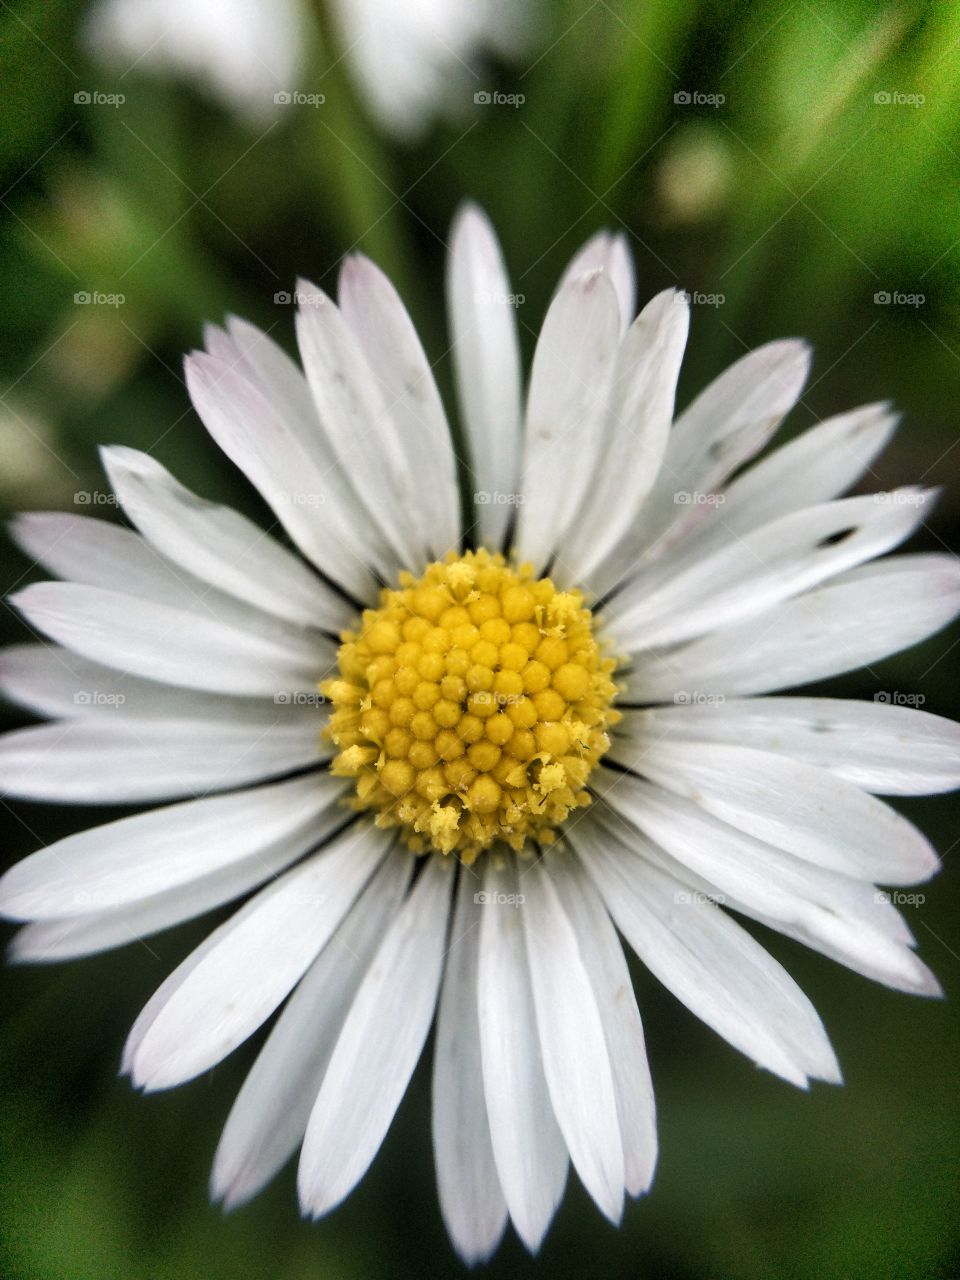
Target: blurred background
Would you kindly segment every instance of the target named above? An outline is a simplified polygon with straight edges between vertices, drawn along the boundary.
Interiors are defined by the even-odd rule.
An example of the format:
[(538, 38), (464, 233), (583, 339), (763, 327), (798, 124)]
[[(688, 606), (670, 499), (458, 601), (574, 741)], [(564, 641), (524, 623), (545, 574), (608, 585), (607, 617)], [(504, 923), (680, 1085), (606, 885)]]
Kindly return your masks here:
[[(69, 0), (1, 0), (0, 285), (5, 314), (0, 341), (0, 507), (78, 509), (116, 520), (95, 454), (99, 441), (148, 449), (194, 489), (258, 514), (257, 501), (205, 436), (182, 385), (181, 355), (200, 342), (202, 324), (235, 310), (291, 347), (296, 275), (333, 289), (342, 255), (361, 248), (389, 271), (408, 301), (444, 390), (451, 388), (442, 292), (446, 229), (459, 201), (472, 196), (489, 210), (505, 245), (527, 357), (545, 305), (567, 257), (600, 226), (627, 232), (645, 296), (672, 284), (690, 290), (694, 317), (681, 401), (748, 348), (777, 336), (807, 335), (817, 348), (813, 376), (788, 432), (867, 400), (893, 399), (905, 423), (868, 487), (919, 481), (946, 489), (916, 548), (957, 548), (960, 508), (960, 109), (960, 6), (943, 2), (886, 8), (853, 0), (693, 3), (688, 0), (496, 0), (311, 4), (306, 0), (112, 0), (95, 8)], [(647, 1277), (663, 1280), (960, 1277), (958, 1022), (960, 947), (957, 803), (948, 797), (903, 804), (943, 852), (945, 871), (905, 913), (948, 998), (926, 1002), (884, 990), (757, 928), (820, 1009), (846, 1072), (846, 1087), (802, 1094), (753, 1069), (639, 970), (636, 975), (659, 1107), (662, 1157), (652, 1195), (628, 1208), (619, 1232), (604, 1222), (574, 1182), (537, 1261), (508, 1234), (490, 1276)], [(6, 970), (2, 982), (5, 1028), (0, 1055), (0, 1275), (15, 1280), (310, 1280), (462, 1274), (438, 1217), (429, 1135), (429, 1062), (422, 1064), (379, 1159), (346, 1206), (317, 1226), (299, 1222), (292, 1168), (252, 1205), (228, 1217), (208, 1205), (206, 1179), (221, 1126), (257, 1046), (247, 1044), (218, 1070), (175, 1092), (139, 1099), (116, 1072), (130, 1022), (165, 975), (211, 927), (210, 917), (122, 951), (60, 967)], [(874, 669), (812, 690), (849, 696), (902, 695), (940, 714), (960, 716), (956, 629)], [(70, 832), (121, 813), (2, 803), (5, 863)], [(0, 558), (5, 590), (38, 575), (6, 540)], [(5, 609), (3, 640), (26, 639), (24, 626)]]

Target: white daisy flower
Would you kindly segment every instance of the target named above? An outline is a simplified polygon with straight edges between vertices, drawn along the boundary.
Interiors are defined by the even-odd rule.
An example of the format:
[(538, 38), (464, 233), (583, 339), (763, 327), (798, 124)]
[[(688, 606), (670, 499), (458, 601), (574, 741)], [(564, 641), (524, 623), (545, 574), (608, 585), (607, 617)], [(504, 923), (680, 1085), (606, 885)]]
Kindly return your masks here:
[(1, 741), (0, 775), (10, 796), (81, 803), (171, 803), (64, 839), (15, 865), (0, 882), (3, 913), (26, 924), (12, 945), (19, 960), (56, 960), (112, 948), (250, 895), (161, 985), (132, 1028), (122, 1065), (149, 1092), (183, 1083), (214, 1067), (284, 1005), (231, 1111), (213, 1166), (212, 1193), (229, 1208), (254, 1196), (298, 1150), (301, 1209), (320, 1217), (351, 1193), (381, 1145), (433, 1024), (433, 1139), (442, 1213), (456, 1249), (470, 1263), (493, 1253), (509, 1217), (527, 1248), (538, 1248), (563, 1194), (569, 1163), (609, 1220), (650, 1185), (657, 1157), (654, 1105), (640, 1016), (618, 934), (667, 988), (753, 1062), (798, 1086), (841, 1077), (828, 1037), (808, 998), (737, 919), (756, 919), (892, 988), (931, 996), (939, 990), (883, 885), (907, 886), (931, 876), (938, 860), (922, 834), (876, 796), (944, 791), (960, 784), (960, 733), (955, 725), (911, 707), (777, 694), (873, 662), (933, 634), (960, 610), (960, 568), (947, 554), (881, 557), (918, 528), (930, 504), (927, 490), (842, 498), (892, 434), (894, 416), (877, 404), (831, 418), (744, 470), (800, 396), (810, 356), (800, 341), (773, 342), (736, 362), (673, 420), (675, 387), (689, 322), (685, 295), (667, 290), (633, 319), (634, 275), (623, 237), (595, 236), (569, 266), (549, 307), (524, 393), (510, 287), (491, 225), (470, 207), (454, 225), (448, 280), (453, 353), (475, 498), (461, 522), (457, 457), (428, 361), (397, 293), (371, 261), (346, 260), (337, 303), (303, 284), (297, 328), (304, 373), (265, 334), (234, 318), (186, 362), (190, 394), (208, 430), (276, 514), (275, 535), (191, 493), (150, 457), (123, 446), (104, 450), (105, 467), (133, 530), (72, 514), (25, 515), (15, 526), (19, 545), (59, 579), (21, 589), (14, 602), (45, 642), (6, 650), (0, 668), (6, 695), (50, 719)]
[(384, 131), (408, 140), (422, 136), (437, 115), (463, 119), (473, 101), (490, 102), (490, 87), (477, 70), (483, 56), (490, 53), (511, 62), (534, 47), (542, 27), (538, 0), (408, 0), (400, 5), (391, 0), (333, 0), (330, 13), (337, 25), (346, 64), (372, 116)]
[[(373, 118), (384, 131), (410, 141), (424, 134), (438, 114), (462, 119), (477, 95), (489, 101), (489, 88), (477, 68), (486, 53), (512, 61), (532, 48), (542, 26), (537, 0), (331, 0), (330, 13), (348, 71)], [(307, 0), (97, 0), (84, 27), (84, 40), (93, 56), (104, 62), (185, 75), (236, 113), (262, 124), (302, 85), (310, 45), (316, 38), (313, 7)]]
[(123, 66), (124, 72), (136, 68), (184, 75), (232, 110), (260, 124), (276, 111), (275, 95), (298, 88), (311, 26), (310, 6), (300, 0), (96, 0), (81, 34), (92, 55), (100, 60)]

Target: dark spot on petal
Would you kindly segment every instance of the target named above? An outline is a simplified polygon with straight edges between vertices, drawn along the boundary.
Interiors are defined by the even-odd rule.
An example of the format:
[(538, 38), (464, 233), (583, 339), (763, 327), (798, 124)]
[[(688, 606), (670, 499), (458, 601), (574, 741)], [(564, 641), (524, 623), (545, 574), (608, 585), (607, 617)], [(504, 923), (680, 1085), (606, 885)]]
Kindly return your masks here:
[(849, 528), (835, 532), (820, 540), (817, 545), (818, 549), (836, 545), (852, 537), (858, 530), (858, 526), (851, 526)]

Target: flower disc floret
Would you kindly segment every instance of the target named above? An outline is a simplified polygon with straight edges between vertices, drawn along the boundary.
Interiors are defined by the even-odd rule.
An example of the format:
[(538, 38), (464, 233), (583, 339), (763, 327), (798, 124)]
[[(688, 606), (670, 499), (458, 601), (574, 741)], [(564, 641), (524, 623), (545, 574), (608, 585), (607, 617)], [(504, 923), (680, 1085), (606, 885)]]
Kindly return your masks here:
[(379, 609), (364, 611), (358, 630), (345, 633), (339, 655), (340, 676), (320, 686), (334, 707), (327, 732), (338, 749), (333, 772), (355, 779), (354, 808), (375, 811), (378, 826), (398, 827), (412, 851), (455, 854), (468, 863), (499, 841), (519, 852), (529, 842), (550, 844), (570, 812), (589, 803), (586, 780), (609, 746), (608, 728), (620, 718), (613, 706), (615, 660), (603, 654), (596, 638), (593, 615), (578, 591), (559, 591), (549, 578), (535, 578), (531, 565), (510, 566), (503, 556), (480, 550), (430, 564), (421, 577), (401, 573), (397, 589), (383, 589)]

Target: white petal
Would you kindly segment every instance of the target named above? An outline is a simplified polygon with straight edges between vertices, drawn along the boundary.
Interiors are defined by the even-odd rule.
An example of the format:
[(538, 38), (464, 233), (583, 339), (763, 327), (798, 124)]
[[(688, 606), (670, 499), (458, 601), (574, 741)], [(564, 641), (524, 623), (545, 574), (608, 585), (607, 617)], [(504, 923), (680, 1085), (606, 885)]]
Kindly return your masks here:
[(623, 1209), (624, 1163), (613, 1077), (603, 1026), (592, 984), (573, 929), (554, 886), (539, 862), (525, 871), (520, 882), (524, 898), (522, 912), (535, 1012), (545, 1075), (557, 1122), (583, 1184), (606, 1217), (618, 1223)]
[(562, 1196), (568, 1164), (565, 1144), (552, 1109), (539, 1047), (521, 914), (517, 902), (519, 889), (514, 866), (497, 869), (488, 858), (481, 899), (482, 911), (478, 981), (478, 1001), (483, 1079), (495, 1161), (510, 1214), (518, 1233), (530, 1251), (537, 1251)]
[(319, 631), (291, 625), (216, 588), (166, 558), (140, 535), (104, 521), (60, 512), (23, 514), (14, 521), (14, 532), (24, 550), (52, 572), (74, 584), (120, 593), (144, 605), (163, 605), (199, 619), (232, 627), (279, 649), (312, 654), (315, 646), (328, 644), (326, 637)]
[[(774, 920), (730, 895), (726, 900), (727, 906), (765, 926), (771, 928), (863, 976), (895, 990), (926, 997), (941, 997), (943, 991), (934, 973), (910, 950), (914, 940), (901, 942), (891, 941), (881, 948), (851, 947), (843, 935), (834, 935), (810, 928), (803, 923), (789, 924)], [(862, 916), (873, 927), (889, 922), (878, 918), (881, 907), (886, 907), (892, 915), (897, 910), (888, 895), (863, 885)]]
[(202, 328), (202, 335), (205, 350), (217, 358), (228, 362), (243, 372), (244, 376), (250, 377), (252, 372), (242, 351), (228, 332), (212, 322), (205, 322)]
[[(139, 534), (103, 520), (61, 512), (42, 513), (34, 512), (15, 517), (12, 530), (23, 550), (52, 573), (72, 583), (121, 592), (139, 600), (162, 604), (262, 635), (276, 643), (283, 643), (291, 630), (278, 619), (227, 594), (168, 559)], [(304, 629), (298, 626), (297, 635), (304, 635)]]
[(245, 725), (229, 721), (165, 720), (138, 720), (132, 717), (89, 717), (22, 729), (0, 736), (0, 792), (10, 796), (65, 803), (130, 803), (160, 800), (236, 787), (319, 762), (331, 753), (319, 742), (323, 721), (318, 714), (316, 725), (283, 716), (280, 707), (274, 725)]
[(127, 944), (199, 916), (236, 898), (281, 873), (304, 854), (319, 849), (337, 829), (345, 826), (344, 811), (339, 802), (343, 792), (331, 791), (325, 807), (305, 826), (235, 861), (176, 887), (102, 911), (37, 921), (20, 928), (11, 945), (11, 959), (24, 962), (49, 962), (76, 958)]
[(702, 515), (703, 507), (691, 502), (690, 506), (677, 505), (677, 494), (712, 494), (738, 466), (760, 451), (798, 399), (810, 368), (810, 349), (798, 340), (779, 340), (765, 345), (740, 358), (702, 391), (675, 422), (655, 491), (643, 515), (638, 537), (651, 544), (648, 553), (655, 556)]
[(643, 962), (690, 1010), (760, 1066), (803, 1088), (811, 1076), (839, 1082), (839, 1068), (821, 1023), (811, 1004), (782, 967), (715, 904), (689, 891), (681, 881), (667, 875), (587, 821), (573, 832), (575, 845), (617, 925)]
[(542, 29), (537, 6), (512, 0), (484, 0), (480, 3), (450, 0), (409, 5), (388, 5), (379, 0), (335, 0), (328, 15), (339, 28), (338, 47), (343, 48), (347, 69), (355, 75), (361, 94), (380, 127), (392, 136), (411, 141), (421, 136), (440, 112), (462, 125), (466, 107), (480, 80), (475, 69), (482, 51), (494, 53), (511, 62), (531, 52)]
[(211, 1195), (230, 1209), (248, 1201), (272, 1179), (299, 1146), (341, 1028), (353, 1002), (358, 985), (404, 896), (414, 861), (404, 849), (389, 855), (291, 996), (247, 1076), (228, 1117), (216, 1154), (211, 1175)]
[[(890, 438), (898, 418), (883, 404), (873, 404), (827, 419), (751, 466), (733, 481), (715, 501), (701, 504), (697, 523), (642, 571), (646, 591), (672, 580), (680, 572), (743, 535), (795, 511), (832, 500), (852, 487)], [(897, 501), (890, 495), (878, 495), (877, 502)]]
[(18, 515), (11, 523), (11, 532), (21, 549), (49, 572), (68, 581), (115, 590), (177, 606), (196, 605), (204, 590), (189, 573), (181, 573), (137, 534), (108, 521), (64, 512), (31, 512)]
[(621, 344), (609, 406), (609, 421), (606, 446), (576, 518), (563, 543), (560, 560), (570, 578), (588, 585), (598, 595), (618, 580), (634, 564), (637, 554), (636, 539), (631, 536), (643, 505), (656, 480), (669, 437), (673, 415), (676, 385), (689, 326), (689, 306), (685, 294), (669, 289), (655, 297), (638, 316)]
[(444, 1222), (460, 1257), (470, 1266), (490, 1258), (502, 1237), (507, 1219), (507, 1208), (495, 1166), (482, 1078), (477, 986), (481, 909), (474, 899), (476, 879), (463, 868), (460, 875), (456, 913), (454, 917), (439, 1008), (435, 1041), (432, 1101), (432, 1132), (440, 1204)]
[(777, 340), (754, 350), (737, 361), (706, 387), (677, 419), (666, 461), (679, 473), (693, 477), (706, 488), (714, 489), (718, 477), (728, 474), (738, 465), (759, 451), (799, 397), (809, 370), (811, 354), (805, 342), (794, 340)]
[(286, 721), (317, 722), (317, 695), (295, 698), (290, 693), (277, 697), (231, 697), (172, 686), (139, 677), (93, 662), (67, 649), (44, 643), (12, 646), (0, 650), (0, 689), (5, 697), (44, 716), (100, 719), (122, 717), (150, 719), (228, 720), (233, 723), (265, 727), (278, 722), (278, 714)]
[[(867, 926), (892, 942), (907, 948), (916, 948), (916, 940), (902, 914), (892, 903), (890, 895), (864, 883), (842, 876), (829, 877), (825, 895), (835, 890), (837, 906), (847, 918), (865, 922)], [(594, 811), (600, 824), (617, 839), (626, 840), (633, 848), (635, 844), (644, 858), (675, 878), (753, 919), (761, 918), (741, 902), (721, 892), (712, 880), (697, 873), (684, 863), (643, 837), (631, 823), (624, 825), (622, 816), (612, 813), (612, 807)], [(777, 924), (770, 926), (792, 937), (796, 935)], [(823, 882), (814, 872), (813, 880)]]
[(718, 820), (684, 799), (650, 785), (622, 776), (604, 792), (605, 800), (678, 861), (717, 887), (724, 898), (746, 907), (786, 933), (796, 930), (800, 936), (820, 939), (846, 957), (843, 963), (886, 975), (878, 979), (891, 985), (924, 987), (926, 970), (908, 950), (862, 909), (864, 895), (876, 893), (871, 888), (839, 873), (801, 861)]
[(235, 625), (170, 605), (137, 599), (121, 592), (71, 583), (48, 582), (31, 585), (8, 598), (39, 631), (85, 657), (139, 675), (188, 687), (229, 694), (272, 696), (312, 691), (335, 663), (335, 645), (329, 640), (289, 632), (284, 639), (239, 629)]
[(222, 352), (210, 350), (236, 368), (237, 372), (257, 387), (265, 401), (272, 406), (306, 452), (313, 458), (317, 459), (325, 470), (334, 464), (334, 455), (321, 430), (315, 406), (303, 371), (275, 341), (257, 327), (239, 317), (227, 316), (227, 333), (218, 332), (227, 339)]
[(826, 586), (780, 604), (742, 625), (727, 628), (667, 654), (645, 655), (629, 678), (628, 702), (656, 702), (703, 694), (731, 696), (771, 691), (833, 676), (874, 662), (924, 640), (950, 622), (960, 610), (960, 565), (952, 555), (924, 554), (890, 558), (849, 572)]
[(885, 403), (875, 403), (833, 416), (810, 428), (748, 469), (727, 488), (722, 506), (716, 511), (730, 531), (740, 533), (795, 510), (829, 501), (844, 493), (858, 481), (873, 460), (887, 446), (899, 418)]
[[(824, 901), (833, 902), (851, 930), (881, 935), (884, 945), (872, 948), (851, 948), (843, 935), (831, 936), (802, 923), (790, 924), (772, 918), (728, 892), (721, 891), (715, 880), (698, 874), (662, 849), (631, 832), (629, 839), (631, 846), (637, 845), (644, 859), (685, 885), (683, 903), (691, 901), (690, 889), (721, 902), (725, 907), (779, 932), (869, 978), (895, 989), (926, 996), (942, 995), (936, 976), (910, 951), (917, 943), (889, 894), (864, 884), (837, 877), (824, 887)], [(622, 836), (622, 826), (613, 832), (616, 839)], [(610, 830), (605, 816), (600, 825)]]
[[(187, 77), (206, 95), (212, 96), (236, 114), (245, 129), (255, 128), (259, 137), (286, 108), (275, 104), (278, 85), (300, 85), (313, 29), (308, 8), (296, 0), (283, 0), (271, 5), (252, 4), (245, 0), (207, 0), (202, 5), (184, 0), (99, 0), (84, 10), (78, 37), (97, 67), (106, 64), (119, 79), (132, 68), (162, 74), (165, 80)], [(181, 92), (178, 83), (170, 91)]]
[(376, 599), (376, 582), (369, 567), (383, 568), (388, 565), (378, 541), (370, 537), (366, 524), (354, 518), (354, 507), (344, 496), (348, 486), (323, 444), (319, 424), (312, 449), (302, 440), (303, 429), (286, 420), (255, 383), (244, 378), (226, 361), (197, 352), (185, 361), (185, 377), (195, 407), (212, 438), (261, 493), (301, 552), (333, 580), (362, 600)]
[(519, 506), (516, 542), (518, 557), (542, 568), (561, 548), (563, 535), (574, 520), (600, 458), (606, 438), (607, 405), (619, 343), (619, 316), (615, 289), (603, 270), (575, 278), (561, 288), (548, 310), (535, 350), (526, 415), (521, 488), (524, 502)]
[[(261, 406), (265, 404), (282, 423), (284, 430), (293, 436), (301, 456), (305, 455), (312, 469), (310, 475), (323, 477), (318, 490), (299, 489), (292, 496), (300, 499), (299, 505), (313, 507), (313, 521), (334, 532), (336, 537), (347, 536), (350, 548), (369, 564), (392, 564), (392, 554), (363, 516), (363, 510), (350, 476), (342, 474), (336, 454), (321, 424), (318, 411), (304, 373), (284, 350), (256, 326), (235, 316), (227, 316), (227, 331), (214, 328), (204, 332), (209, 351), (241, 378), (243, 384), (256, 388)], [(291, 494), (281, 491), (280, 498), (289, 505)]]
[(302, 1212), (318, 1218), (345, 1198), (363, 1176), (380, 1147), (419, 1058), (434, 1015), (442, 970), (454, 868), (449, 861), (438, 856), (428, 858), (413, 890), (390, 925), (359, 988), (338, 1039), (306, 1129), (298, 1174), (298, 1187)]
[(366, 357), (371, 374), (382, 389), (388, 412), (396, 425), (397, 437), (417, 486), (420, 499), (407, 514), (420, 523), (422, 541), (432, 558), (442, 558), (448, 550), (458, 548), (460, 537), (460, 503), (455, 460), (450, 430), (431, 369), (412, 321), (391, 282), (368, 258), (357, 254), (345, 260), (340, 276), (339, 299), (344, 317)]
[(102, 520), (59, 512), (23, 514), (15, 519), (15, 534), (24, 550), (57, 576), (73, 583), (122, 593), (140, 601), (165, 605), (201, 618), (224, 623), (281, 646), (321, 640), (322, 633), (288, 623), (225, 592), (168, 559), (139, 534)]
[(614, 1080), (624, 1156), (626, 1190), (635, 1197), (650, 1188), (657, 1160), (657, 1139), (655, 1104), (640, 1015), (622, 948), (607, 911), (592, 882), (576, 860), (553, 847), (546, 867), (560, 894), (565, 911), (578, 937), (580, 954), (588, 972), (604, 1028)]
[(409, 515), (422, 498), (394, 422), (361, 349), (336, 305), (318, 287), (302, 281), (298, 286), (303, 300), (297, 312), (297, 339), (307, 378), (323, 429), (345, 476), (349, 477), (369, 520), (409, 570), (418, 571), (426, 562), (429, 551)]
[(604, 230), (597, 233), (586, 242), (570, 262), (562, 277), (558, 289), (580, 276), (599, 269), (604, 270), (614, 285), (617, 295), (621, 326), (621, 333), (625, 333), (634, 319), (636, 308), (636, 280), (633, 260), (626, 237), (622, 232), (613, 234)]
[(176, 992), (182, 988), (191, 974), (197, 970), (205, 959), (219, 946), (224, 933), (231, 922), (227, 921), (207, 936), (173, 972), (169, 974), (149, 999), (133, 1024), (124, 1046), (121, 1059), (121, 1074), (130, 1074), (138, 1049), (161, 1011)]
[[(448, 38), (439, 50), (433, 48), (433, 27), (438, 15), (447, 38), (451, 34), (442, 19), (446, 6), (434, 6), (429, 12), (421, 7), (414, 11), (379, 5), (373, 0), (337, 0), (331, 5), (330, 17), (339, 26), (339, 44), (348, 56), (347, 64), (367, 107), (382, 130), (405, 141), (415, 139), (427, 129), (433, 116), (452, 88), (446, 81), (465, 70), (461, 52), (456, 51), (459, 39), (451, 46)], [(415, 14), (413, 22), (406, 19), (409, 13)]]
[(298, 624), (340, 631), (349, 619), (349, 606), (300, 561), (254, 523), (232, 509), (204, 500), (181, 485), (163, 466), (148, 455), (121, 445), (102, 449), (104, 467), (128, 517), (159, 552), (204, 581), (260, 609)]
[(893, 705), (894, 693), (883, 692), (872, 703), (843, 699), (794, 697), (739, 699), (626, 712), (622, 726), (627, 734), (638, 739), (661, 738), (730, 743), (776, 753), (815, 764), (866, 790), (887, 795), (912, 795), (948, 791), (960, 787), (960, 724), (907, 705)]
[(746, 534), (653, 588), (642, 572), (610, 603), (605, 624), (614, 645), (628, 644), (631, 637), (642, 636), (646, 648), (674, 644), (756, 614), (889, 550), (909, 536), (927, 516), (935, 493), (910, 487), (888, 495), (868, 495), (845, 499), (794, 512)]
[(748, 747), (713, 743), (661, 741), (616, 743), (612, 754), (617, 761), (697, 804), (701, 808), (754, 837), (815, 864), (867, 882), (907, 885), (930, 878), (939, 868), (938, 856), (923, 835), (909, 822), (884, 803), (819, 767)]
[(519, 489), (520, 471), (522, 385), (516, 315), (500, 246), (489, 220), (475, 205), (462, 206), (452, 226), (447, 282), (447, 299), (455, 373), (462, 420), (469, 445), (476, 492), (486, 496), (474, 505), (473, 515), (478, 527), (478, 540), (496, 548), (502, 543)]
[(228, 795), (192, 800), (114, 821), (64, 838), (26, 857), (7, 871), (0, 882), (0, 910), (11, 919), (52, 918), (118, 906), (184, 884), (258, 851), (262, 847), (304, 828), (338, 791), (338, 781), (322, 773)]
[(172, 989), (129, 1056), (129, 1071), (135, 1084), (149, 1091), (175, 1086), (214, 1066), (251, 1035), (279, 1005), (329, 940), (386, 851), (384, 833), (364, 823), (352, 826), (326, 848), (264, 890), (211, 935), (216, 945), (203, 944), (201, 961), (195, 965), (188, 956), (185, 979)]

